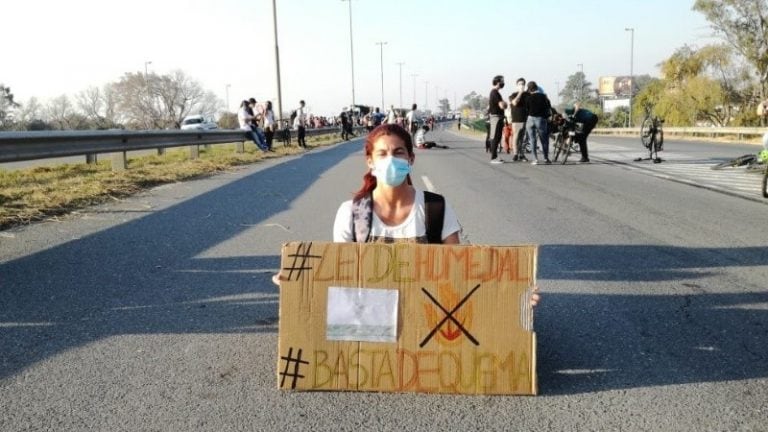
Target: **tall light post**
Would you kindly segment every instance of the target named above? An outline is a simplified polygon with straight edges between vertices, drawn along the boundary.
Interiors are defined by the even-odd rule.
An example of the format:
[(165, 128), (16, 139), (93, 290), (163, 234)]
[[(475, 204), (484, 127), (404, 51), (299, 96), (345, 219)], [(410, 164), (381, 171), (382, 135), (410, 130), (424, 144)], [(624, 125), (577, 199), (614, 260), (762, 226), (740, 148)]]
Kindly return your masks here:
[(584, 83), (583, 64), (577, 64), (577, 68), (578, 66), (580, 70), (580, 79), (579, 98), (579, 102), (582, 102), (583, 97), (584, 85)]
[(411, 74), (411, 76), (413, 80), (413, 103), (415, 103), (416, 99), (416, 77), (420, 76), (417, 74)]
[(380, 46), (380, 56), (381, 78), (381, 109), (383, 110), (385, 109), (384, 100), (384, 86), (383, 75), (384, 77), (383, 70), (383, 46), (387, 44), (387, 42), (385, 41), (376, 42), (376, 44)]
[(633, 69), (633, 61), (634, 39), (634, 28), (625, 28), (625, 31), (629, 31), (631, 34), (631, 39), (630, 62), (630, 79), (629, 102), (629, 127), (632, 127), (632, 99), (634, 86)]
[(229, 111), (230, 107), (229, 90), (230, 86), (231, 88), (231, 84), (226, 84), (225, 88), (226, 98), (226, 109), (228, 113)]
[(277, 99), (278, 127), (281, 127), (282, 119), (283, 121), (282, 115), (283, 111), (282, 106), (281, 79), (279, 54), (278, 39), (277, 16), (276, 7), (276, 0), (272, 0), (273, 12), (273, 26), (274, 32), (275, 54), (276, 75), (277, 83)]
[[(422, 109), (426, 110), (428, 106), (428, 89), (429, 81), (425, 81), (425, 101), (424, 108)], [(414, 103), (415, 101), (415, 96), (414, 98)]]
[(145, 72), (144, 76), (146, 81), (148, 74), (148, 65), (152, 64), (152, 61), (145, 61), (144, 64)]
[(403, 107), (402, 96), (402, 66), (406, 63), (402, 62), (397, 62), (399, 63), (395, 63), (399, 66), (399, 107)]
[(354, 109), (355, 103), (355, 90), (354, 67), (354, 53), (353, 49), (352, 14), (352, 0), (340, 0), (343, 2), (349, 2), (349, 16), (350, 38), (350, 43), (351, 65), (351, 70), (352, 92), (352, 105), (349, 109)]

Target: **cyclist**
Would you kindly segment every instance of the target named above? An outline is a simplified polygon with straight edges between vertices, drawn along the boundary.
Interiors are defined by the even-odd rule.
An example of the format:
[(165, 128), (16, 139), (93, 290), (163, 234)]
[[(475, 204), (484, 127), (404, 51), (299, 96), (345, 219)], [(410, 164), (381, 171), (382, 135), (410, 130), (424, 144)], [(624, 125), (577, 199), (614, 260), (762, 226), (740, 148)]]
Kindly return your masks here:
[(590, 161), (588, 155), (587, 138), (598, 122), (598, 116), (592, 112), (586, 109), (581, 107), (579, 102), (575, 102), (572, 109), (565, 109), (565, 114), (569, 116), (574, 121), (583, 125), (581, 132), (576, 134), (574, 140), (579, 144), (581, 153), (581, 163), (589, 163)]

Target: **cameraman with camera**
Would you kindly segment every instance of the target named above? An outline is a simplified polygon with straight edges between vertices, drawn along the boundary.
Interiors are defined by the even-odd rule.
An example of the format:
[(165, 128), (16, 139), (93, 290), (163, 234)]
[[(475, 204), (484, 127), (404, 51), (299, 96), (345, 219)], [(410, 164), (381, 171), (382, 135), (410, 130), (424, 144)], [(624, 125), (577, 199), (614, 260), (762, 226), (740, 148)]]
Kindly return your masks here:
[(589, 163), (587, 142), (587, 138), (598, 122), (598, 116), (592, 112), (586, 109), (581, 107), (579, 102), (575, 102), (572, 109), (565, 109), (565, 114), (570, 117), (571, 120), (577, 123), (581, 123), (583, 126), (581, 132), (577, 133), (574, 139), (579, 145), (581, 153), (581, 158), (580, 163)]

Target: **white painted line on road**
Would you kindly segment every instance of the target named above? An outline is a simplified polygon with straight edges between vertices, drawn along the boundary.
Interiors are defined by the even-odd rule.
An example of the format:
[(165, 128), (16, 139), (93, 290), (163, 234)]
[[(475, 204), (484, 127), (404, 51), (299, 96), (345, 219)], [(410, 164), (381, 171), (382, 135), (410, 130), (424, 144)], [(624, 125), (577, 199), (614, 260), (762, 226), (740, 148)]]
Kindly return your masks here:
[(435, 188), (434, 186), (427, 176), (421, 176), (422, 180), (426, 187), (428, 191), (433, 192), (435, 192)]

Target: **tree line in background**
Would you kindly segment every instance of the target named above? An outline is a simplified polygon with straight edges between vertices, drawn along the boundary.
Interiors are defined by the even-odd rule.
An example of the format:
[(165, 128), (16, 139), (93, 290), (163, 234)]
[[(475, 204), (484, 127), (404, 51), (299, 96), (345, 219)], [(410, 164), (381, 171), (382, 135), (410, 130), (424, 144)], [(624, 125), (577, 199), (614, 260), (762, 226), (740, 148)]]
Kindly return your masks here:
[(200, 114), (211, 118), (223, 104), (212, 92), (206, 90), (195, 80), (179, 70), (166, 75), (134, 73), (126, 73), (118, 81), (109, 83), (101, 87), (91, 87), (78, 93), (74, 98), (62, 95), (42, 104), (35, 98), (31, 98), (25, 103), (16, 102), (10, 88), (0, 83), (0, 130), (32, 131), (47, 130), (134, 129), (138, 130), (157, 129), (178, 129), (183, 118), (191, 114)]
[[(633, 124), (639, 124), (648, 110), (661, 117), (671, 126), (764, 126), (764, 119), (756, 114), (757, 105), (768, 98), (768, 11), (768, 0), (696, 0), (692, 9), (704, 15), (723, 42), (697, 48), (686, 45), (675, 50), (673, 54), (659, 64), (661, 78), (653, 78), (648, 75), (634, 75), (632, 108)], [(600, 116), (600, 125), (606, 127), (622, 127), (629, 124), (629, 109), (621, 106), (610, 113), (603, 113), (597, 91), (580, 71), (568, 76), (564, 88), (557, 93), (561, 102), (558, 111), (577, 100)], [(463, 98), (462, 108), (482, 113), (488, 109), (488, 98), (472, 92)], [(550, 97), (554, 106), (555, 98)]]

